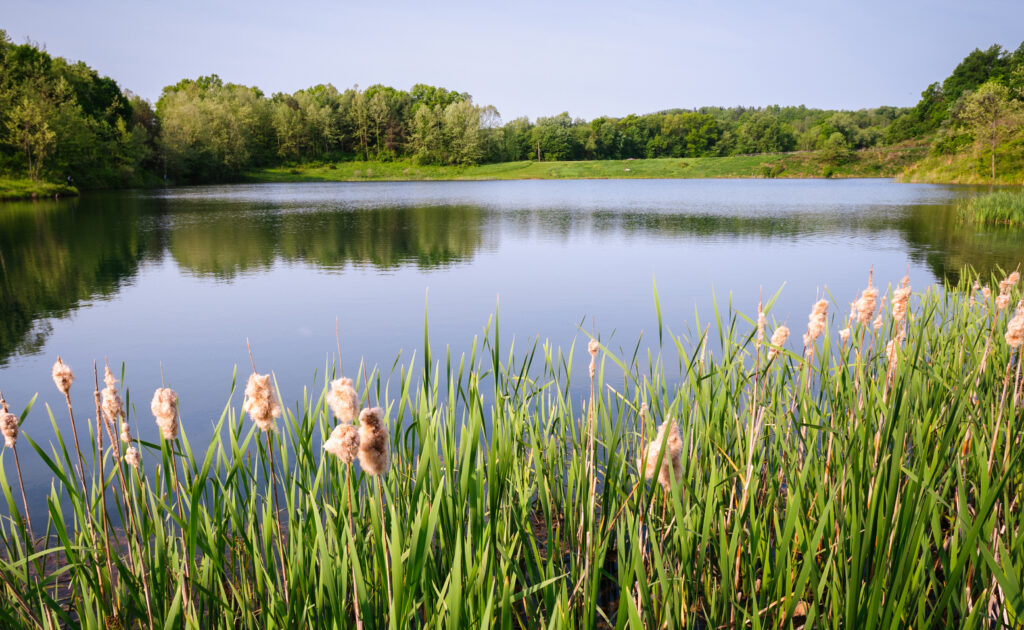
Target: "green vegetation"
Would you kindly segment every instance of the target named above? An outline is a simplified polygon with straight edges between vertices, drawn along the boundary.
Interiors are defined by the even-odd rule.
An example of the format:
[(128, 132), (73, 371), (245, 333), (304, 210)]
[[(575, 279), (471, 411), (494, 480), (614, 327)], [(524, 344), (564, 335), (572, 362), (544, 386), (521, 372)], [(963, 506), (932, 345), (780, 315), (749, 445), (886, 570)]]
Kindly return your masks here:
[(997, 191), (961, 200), (958, 204), (958, 213), (963, 222), (987, 225), (993, 225), (1024, 226), (1024, 192), (1016, 191)]
[[(530, 169), (529, 177), (633, 177), (616, 160), (676, 159), (699, 164), (704, 158), (725, 157), (759, 160), (751, 169), (744, 159), (709, 167), (709, 176), (892, 176), (895, 164), (874, 165), (864, 154), (932, 144), (921, 164), (902, 163), (905, 181), (1024, 182), (1024, 45), (1011, 53), (998, 46), (970, 53), (944, 82), (930, 85), (915, 108), (881, 107), (850, 112), (800, 107), (712, 107), (583, 120), (566, 113), (534, 119), (519, 118), (503, 123), (495, 106), (475, 104), (470, 94), (422, 84), (403, 90), (381, 85), (340, 90), (329, 84), (268, 96), (256, 87), (229, 83), (212, 74), (165, 87), (155, 107), (83, 64), (52, 57), (32, 44), (16, 45), (0, 30), (0, 176), (75, 183), (85, 189), (238, 180), (242, 178), (272, 179), (279, 170), (317, 171), (316, 164), (361, 163), (342, 169), (352, 176), (320, 179), (403, 179), (408, 169), (413, 178), (461, 178), (461, 169), (492, 164), (497, 175)], [(650, 177), (676, 176), (676, 169), (636, 165)], [(527, 160), (546, 163), (573, 162), (569, 167), (525, 167)], [(612, 161), (608, 166), (582, 167), (575, 163)], [(699, 166), (685, 176), (699, 177)]]
[[(155, 442), (117, 440), (118, 425), (84, 429), (83, 475), (78, 470), (77, 440), (58, 431), (58, 409), (46, 410), (56, 434), (49, 446), (33, 440), (40, 414), (22, 400), (20, 449), (44, 458), (54, 474), (48, 512), (24, 519), (16, 478), (0, 477), (10, 516), (0, 521), (0, 625), (7, 627), (83, 626), (352, 627), (358, 617), (369, 627), (719, 627), (1017, 627), (1024, 613), (1024, 549), (1021, 348), (1024, 312), (1005, 307), (1021, 298), (1013, 275), (985, 296), (968, 272), (959, 286), (912, 296), (893, 291), (879, 328), (871, 325), (875, 301), (862, 295), (859, 322), (847, 332), (845, 298), (831, 327), (818, 303), (823, 332), (811, 326), (801, 352), (781, 351), (758, 334), (754, 321), (732, 311), (694, 330), (720, 332), (687, 339), (659, 327), (658, 335), (679, 357), (643, 360), (594, 344), (590, 396), (569, 387), (587, 382), (570, 352), (535, 343), (513, 353), (502, 345), (496, 320), (469, 357), (435, 357), (429, 348), (389, 377), (376, 371), (354, 375), (363, 403), (383, 406), (393, 459), (384, 477), (371, 477), (320, 449), (336, 422), (328, 412), (328, 368), (265, 435), (228, 400), (209, 445), (188, 441), (189, 417), (181, 417), (181, 435)], [(665, 484), (644, 482), (639, 473), (652, 459)], [(662, 448), (643, 447), (666, 422), (672, 427)], [(140, 449), (143, 466), (136, 469), (115, 456)], [(134, 434), (152, 419), (132, 411), (127, 429)], [(139, 384), (132, 393), (147, 400), (155, 384)], [(89, 387), (93, 375), (79, 373), (74, 387)], [(74, 409), (80, 422), (94, 410)]]
[(927, 146), (905, 144), (901, 146), (850, 151), (838, 162), (824, 159), (817, 152), (719, 157), (687, 158), (667, 158), (547, 162), (522, 161), (470, 166), (448, 166), (422, 165), (410, 160), (398, 160), (391, 162), (323, 162), (265, 169), (247, 172), (243, 177), (248, 181), (271, 182), (319, 181), (460, 180), (569, 179), (607, 178), (636, 179), (648, 178), (857, 177), (894, 177), (927, 152)]
[(78, 195), (77, 187), (29, 179), (12, 179), (0, 177), (0, 200), (10, 200), (74, 196)]

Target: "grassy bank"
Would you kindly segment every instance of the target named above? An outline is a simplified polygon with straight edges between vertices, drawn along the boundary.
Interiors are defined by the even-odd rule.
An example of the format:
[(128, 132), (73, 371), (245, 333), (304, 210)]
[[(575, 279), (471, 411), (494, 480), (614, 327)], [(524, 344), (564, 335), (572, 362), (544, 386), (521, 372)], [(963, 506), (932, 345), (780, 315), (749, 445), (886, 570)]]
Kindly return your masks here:
[(56, 195), (63, 196), (75, 196), (79, 194), (76, 187), (28, 179), (16, 179), (0, 177), (0, 201), (39, 198), (52, 198)]
[(317, 163), (252, 171), (244, 176), (248, 181), (265, 182), (326, 181), (473, 180), (555, 179), (734, 178), (777, 177), (781, 178), (834, 177), (894, 177), (915, 160), (922, 156), (925, 149), (916, 145), (854, 152), (848, 159), (838, 164), (827, 163), (814, 152), (709, 158), (679, 158), (558, 162), (540, 162), (526, 161), (462, 167), (418, 165), (410, 161)]
[[(75, 438), (54, 431), (69, 409), (25, 410), (18, 450), (4, 449), (1, 485), (11, 518), (0, 520), (0, 627), (338, 627), (434, 627), (571, 628), (1018, 627), (1024, 614), (1020, 576), (1024, 574), (1024, 491), (1021, 350), (1007, 345), (1024, 337), (1014, 305), (1021, 296), (1012, 279), (987, 295), (970, 285), (912, 295), (905, 320), (895, 292), (873, 326), (875, 300), (865, 294), (859, 319), (850, 332), (843, 295), (829, 324), (820, 303), (805, 346), (797, 329), (784, 350), (768, 343), (780, 330), (769, 324), (762, 340), (752, 319), (730, 311), (711, 324), (712, 338), (683, 340), (664, 329), (665, 362), (618, 356), (596, 343), (592, 355), (538, 346), (507, 352), (494, 324), (470, 357), (424, 356), (392, 375), (353, 373), (362, 405), (380, 404), (391, 447), (391, 464), (378, 478), (321, 450), (337, 421), (329, 409), (329, 377), (321, 374), (306, 391), (274, 394), (297, 403), (285, 409), (273, 432), (263, 433), (240, 412), (237, 394), (227, 402), (211, 443), (189, 442), (190, 416), (180, 418), (181, 436), (160, 439), (144, 403), (128, 417), (131, 437), (87, 420), (100, 406), (73, 411), (84, 439), (84, 476), (79, 473)], [(12, 457), (44, 457), (54, 474), (49, 513), (24, 520)], [(674, 427), (662, 448), (642, 448), (664, 422)], [(141, 450), (142, 466), (135, 469), (114, 456), (131, 446)], [(590, 395), (569, 393), (572, 379), (590, 383)], [(651, 459), (664, 484), (642, 480)], [(132, 390), (146, 402), (157, 384), (143, 383)], [(81, 370), (74, 386), (92, 389), (93, 375)], [(802, 314), (770, 312), (766, 319), (802, 320)], [(5, 392), (11, 405), (26, 405), (24, 393)]]
[(947, 155), (929, 155), (909, 168), (897, 178), (905, 182), (971, 184), (1024, 185), (1024, 140), (1016, 140), (1002, 144), (996, 151), (996, 177), (992, 179), (990, 155), (987, 151), (977, 151), (971, 146), (960, 152)]
[(959, 216), (962, 222), (983, 225), (995, 225), (1024, 226), (1024, 191), (1014, 190), (1002, 190), (959, 200), (958, 205)]

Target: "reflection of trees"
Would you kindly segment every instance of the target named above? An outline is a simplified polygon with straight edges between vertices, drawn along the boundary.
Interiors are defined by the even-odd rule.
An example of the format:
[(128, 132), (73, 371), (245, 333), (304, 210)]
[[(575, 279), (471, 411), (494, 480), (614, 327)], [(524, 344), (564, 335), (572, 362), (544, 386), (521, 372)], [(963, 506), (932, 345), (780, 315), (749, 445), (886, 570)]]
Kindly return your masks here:
[(324, 210), (266, 211), (250, 206), (243, 210), (212, 203), (190, 208), (188, 214), (176, 216), (170, 236), (170, 252), (179, 264), (195, 273), (229, 277), (239, 272), (267, 267), (278, 257), (288, 261), (301, 261), (324, 267), (339, 267), (349, 263), (388, 268), (411, 264), (424, 268), (433, 268), (468, 259), (480, 248), (485, 211), (478, 207), (455, 206), (380, 208), (355, 210)]
[(138, 229), (139, 210), (132, 198), (123, 196), (101, 197), (103, 203), (86, 206), (76, 201), (7, 203), (0, 205), (0, 365), (14, 352), (35, 352), (44, 344), (48, 328), (41, 322), (48, 318), (65, 316), (84, 300), (114, 293), (126, 278), (135, 274), (140, 261), (151, 248), (152, 235)]
[(1024, 260), (1024, 230), (1017, 228), (987, 227), (959, 224), (955, 205), (923, 205), (910, 207), (902, 223), (901, 231), (910, 248), (909, 255), (911, 259), (928, 264), (939, 281), (946, 279), (953, 283), (958, 282), (961, 270), (966, 266), (971, 266), (985, 278), (1000, 269), (1007, 270), (1015, 268)]

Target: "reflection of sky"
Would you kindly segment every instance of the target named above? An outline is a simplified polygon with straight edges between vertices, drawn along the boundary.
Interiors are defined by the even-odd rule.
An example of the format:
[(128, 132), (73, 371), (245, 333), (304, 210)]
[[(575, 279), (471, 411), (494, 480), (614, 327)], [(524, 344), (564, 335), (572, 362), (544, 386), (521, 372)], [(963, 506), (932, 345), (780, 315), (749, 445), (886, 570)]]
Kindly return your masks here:
[[(66, 319), (55, 320), (42, 354), (14, 357), (0, 372), (0, 388), (17, 411), (38, 390), (41, 399), (23, 429), (45, 445), (51, 433), (42, 403), (50, 404), (59, 423), (66, 427), (66, 412), (48, 374), (58, 352), (76, 370), (75, 405), (83, 419), (92, 407), (91, 376), (85, 372), (95, 358), (127, 363), (127, 384), (135, 393), (139, 437), (152, 440), (157, 434), (149, 412), (149, 398), (160, 381), (160, 362), (168, 382), (180, 392), (183, 420), (193, 442), (203, 445), (227, 398), (234, 365), (243, 384), (249, 370), (245, 339), (250, 338), (259, 370), (274, 370), (288, 405), (293, 405), (334, 350), (335, 317), (339, 317), (346, 370), (353, 373), (360, 357), (388, 372), (399, 351), (407, 363), (416, 352), (418, 370), (422, 354), (424, 303), (429, 290), (430, 333), (435, 359), (450, 345), (454, 354), (468, 351), (499, 303), (502, 346), (529, 344), (538, 336), (566, 349), (577, 339), (577, 365), (585, 366), (585, 340), (576, 325), (595, 328), (612, 349), (630, 353), (642, 332), (646, 344), (657, 345), (657, 322), (651, 283), (656, 278), (666, 327), (679, 334), (694, 330), (697, 315), (704, 324), (714, 316), (712, 294), (724, 309), (731, 298), (738, 309), (753, 316), (760, 295), (770, 297), (783, 283), (786, 287), (769, 317), (788, 323), (798, 341), (812, 303), (826, 287), (836, 299), (841, 319), (874, 266), (877, 285), (896, 284), (909, 264), (911, 281), (918, 290), (936, 281), (924, 263), (913, 262), (899, 230), (881, 226), (907, 204), (932, 203), (959, 193), (947, 188), (870, 182), (537, 182), (410, 185), (278, 186), (229, 188), (228, 195), (239, 204), (260, 198), (265, 205), (327, 203), (330, 196), (376, 194), (376, 186), (396, 205), (441, 201), (447, 189), (461, 203), (480, 205), (487, 195), (498, 216), (484, 215), (481, 247), (460, 263), (437, 268), (400, 265), (381, 270), (365, 264), (322, 269), (309, 262), (274, 259), (268, 268), (242, 273), (228, 279), (192, 274), (167, 253), (147, 263), (110, 298), (85, 304)], [(655, 208), (658, 213), (693, 205), (714, 216), (755, 215), (786, 221), (794, 213), (832, 217), (798, 234), (775, 238), (726, 231), (707, 235), (623, 229), (614, 208)], [(36, 456), (22, 457), (32, 491), (43, 492), (50, 482)], [(199, 189), (183, 192), (184, 197), (221, 195), (226, 189)], [(874, 223), (872, 230), (859, 230), (859, 222)], [(171, 209), (170, 224), (182, 218)]]

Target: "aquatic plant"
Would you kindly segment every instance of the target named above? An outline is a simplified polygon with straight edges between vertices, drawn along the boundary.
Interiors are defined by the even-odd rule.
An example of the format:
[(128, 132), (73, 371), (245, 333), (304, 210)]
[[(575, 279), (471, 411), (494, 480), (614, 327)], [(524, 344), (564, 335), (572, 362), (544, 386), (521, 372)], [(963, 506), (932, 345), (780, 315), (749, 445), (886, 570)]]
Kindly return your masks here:
[[(322, 448), (356, 427), (332, 418), (328, 396), (339, 375), (328, 364), (289, 408), (279, 408), (274, 432), (245, 421), (233, 380), (210, 443), (190, 441), (183, 421), (176, 437), (155, 444), (135, 435), (118, 460), (101, 427), (86, 455), (85, 486), (75, 479), (77, 465), (54, 419), (45, 435), (30, 403), (19, 416), (20, 440), (54, 472), (45, 510), (33, 513), (40, 537), (34, 539), (1, 465), (0, 484), (8, 512), (0, 520), (0, 627), (348, 627), (365, 622), (367, 627), (834, 627), (1020, 627), (1024, 614), (1020, 575), (1024, 575), (1023, 313), (994, 308), (994, 299), (974, 299), (976, 277), (967, 271), (960, 285), (910, 293), (908, 280), (891, 291), (885, 325), (875, 331), (878, 302), (825, 321), (807, 358), (780, 324), (764, 344), (774, 299), (750, 319), (731, 309), (710, 322), (692, 321), (693, 335), (658, 329), (671, 351), (642, 360), (601, 343), (563, 350), (541, 342), (505, 347), (493, 322), (467, 357), (429, 355), (396, 365), (393, 375), (362, 369), (353, 379), (353, 391), (365, 391), (362, 426), (373, 439), (359, 447), (360, 466), (349, 465)], [(263, 417), (282, 396), (269, 376), (257, 386)], [(1019, 282), (1004, 291), (1013, 304), (1022, 300)], [(137, 469), (127, 461), (133, 447), (141, 453)], [(137, 428), (130, 405), (124, 421)]]

